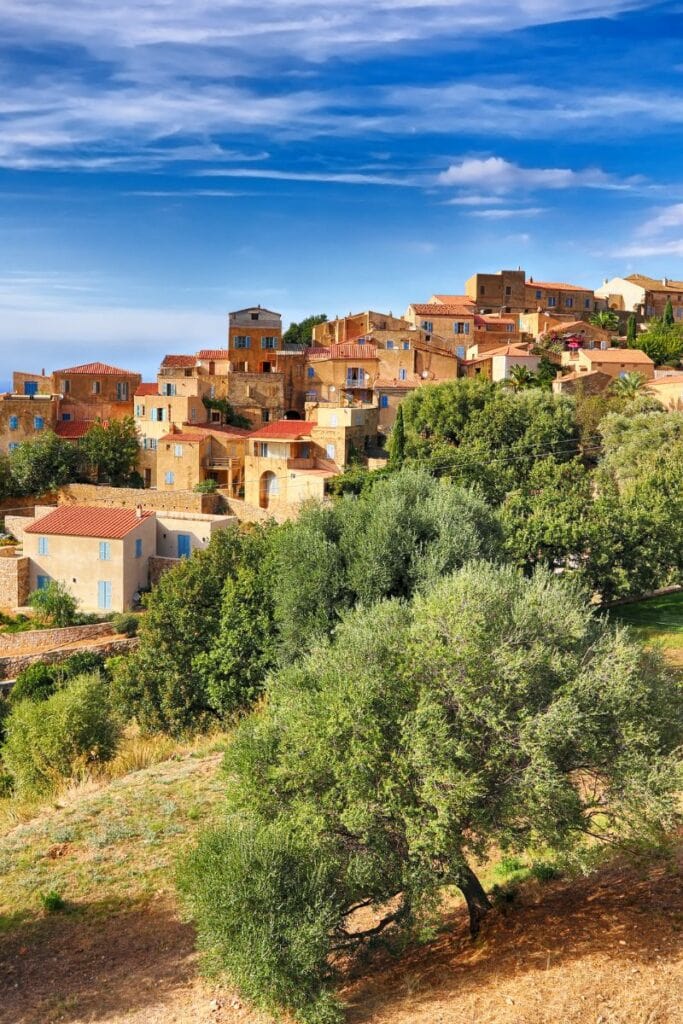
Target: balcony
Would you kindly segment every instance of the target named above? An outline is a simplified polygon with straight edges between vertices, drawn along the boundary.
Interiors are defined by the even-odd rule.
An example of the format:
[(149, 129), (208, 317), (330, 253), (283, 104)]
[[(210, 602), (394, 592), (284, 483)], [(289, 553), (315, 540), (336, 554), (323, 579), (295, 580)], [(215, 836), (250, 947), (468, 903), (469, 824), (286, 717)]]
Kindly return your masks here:
[(371, 387), (370, 379), (365, 378), (361, 379), (357, 378), (347, 378), (345, 383), (343, 386), (345, 390), (367, 389)]
[(313, 458), (287, 458), (287, 469), (304, 470), (316, 468), (316, 460)]
[(226, 470), (233, 467), (241, 461), (238, 457), (229, 457), (207, 456), (203, 461), (203, 467), (207, 469), (218, 470)]

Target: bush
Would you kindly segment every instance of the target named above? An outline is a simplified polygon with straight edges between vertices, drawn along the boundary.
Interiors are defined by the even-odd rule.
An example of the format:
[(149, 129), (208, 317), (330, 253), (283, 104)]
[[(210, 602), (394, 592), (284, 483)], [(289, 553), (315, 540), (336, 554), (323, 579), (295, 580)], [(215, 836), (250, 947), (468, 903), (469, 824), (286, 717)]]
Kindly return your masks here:
[(103, 673), (105, 660), (103, 655), (92, 651), (78, 651), (59, 664), (53, 666), (57, 679), (64, 683), (80, 675), (91, 674), (97, 672)]
[(43, 589), (34, 591), (29, 597), (29, 603), (36, 611), (43, 622), (48, 622), (57, 627), (66, 627), (74, 624), (77, 611), (77, 602), (64, 585), (53, 580)]
[(112, 617), (112, 625), (116, 632), (120, 634), (124, 634), (129, 637), (133, 637), (138, 633), (139, 620), (138, 616), (133, 613), (120, 613)]
[(41, 701), (48, 699), (55, 692), (56, 666), (38, 662), (28, 666), (17, 675), (16, 682), (9, 694), (9, 704), (13, 707), (24, 700)]
[(55, 890), (51, 890), (46, 893), (41, 894), (40, 899), (43, 908), (46, 913), (53, 913), (60, 912), (66, 909), (66, 903), (59, 893)]
[(216, 480), (212, 479), (206, 479), (196, 484), (194, 488), (194, 493), (205, 494), (212, 494), (216, 492), (218, 488), (218, 484)]
[(113, 715), (109, 703), (108, 688), (99, 675), (78, 676), (64, 689), (59, 690), (42, 702), (24, 700), (15, 706), (6, 722), (6, 740), (2, 750), (4, 765), (12, 778), (15, 792), (21, 796), (50, 792), (58, 782), (79, 775), (89, 766), (106, 761), (114, 755), (121, 728)]

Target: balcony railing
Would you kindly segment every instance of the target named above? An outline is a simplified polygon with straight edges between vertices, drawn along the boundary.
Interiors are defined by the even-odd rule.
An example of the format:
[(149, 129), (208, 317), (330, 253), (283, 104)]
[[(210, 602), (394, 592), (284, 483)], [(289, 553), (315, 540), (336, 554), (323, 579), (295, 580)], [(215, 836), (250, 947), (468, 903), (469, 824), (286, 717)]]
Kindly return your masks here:
[(365, 389), (371, 387), (369, 379), (347, 378), (345, 385), (344, 384), (345, 389)]
[(203, 464), (205, 468), (214, 469), (228, 469), (233, 465), (239, 461), (236, 457), (219, 457), (207, 456), (205, 459)]

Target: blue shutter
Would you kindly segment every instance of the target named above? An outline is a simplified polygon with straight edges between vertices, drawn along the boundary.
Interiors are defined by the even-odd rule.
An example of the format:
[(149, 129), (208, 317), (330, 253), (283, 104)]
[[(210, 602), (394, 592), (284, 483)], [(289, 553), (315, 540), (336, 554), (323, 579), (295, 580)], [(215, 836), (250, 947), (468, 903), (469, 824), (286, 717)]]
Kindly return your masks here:
[(110, 543), (107, 541), (100, 541), (99, 548), (99, 559), (103, 561), (109, 561), (111, 556), (110, 549)]
[(171, 486), (174, 482), (174, 473), (171, 471), (167, 471), (165, 475), (165, 483)]
[(35, 381), (24, 381), (24, 395), (28, 396), (32, 396), (36, 394), (38, 389), (38, 383)]
[(135, 557), (138, 558), (142, 557), (143, 549), (143, 543), (141, 538), (137, 538), (135, 542)]
[(382, 395), (380, 399), (380, 407), (383, 408), (388, 408), (389, 404), (389, 399), (387, 395)]
[(44, 427), (44, 421), (43, 417), (37, 416), (34, 419), (34, 429), (38, 430), (42, 430)]
[(37, 575), (37, 589), (40, 590), (46, 589), (48, 587), (50, 580), (49, 576), (45, 575)]
[(179, 534), (177, 538), (177, 544), (178, 558), (185, 558), (190, 556), (191, 546), (191, 539), (189, 534)]
[(39, 555), (48, 556), (48, 538), (44, 536), (40, 536), (38, 540), (38, 551)]
[(18, 429), (19, 422), (17, 416), (10, 416), (9, 421), (9, 426), (10, 430), (14, 430)]
[(102, 610), (108, 610), (111, 608), (112, 590), (112, 585), (110, 581), (98, 581), (98, 608)]

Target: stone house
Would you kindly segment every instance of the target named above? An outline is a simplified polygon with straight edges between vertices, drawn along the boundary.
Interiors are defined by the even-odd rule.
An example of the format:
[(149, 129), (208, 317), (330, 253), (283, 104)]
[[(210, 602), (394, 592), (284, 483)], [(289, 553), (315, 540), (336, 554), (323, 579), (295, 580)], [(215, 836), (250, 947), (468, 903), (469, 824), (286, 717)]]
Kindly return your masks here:
[(471, 377), (480, 376), (498, 382), (507, 379), (513, 366), (523, 366), (533, 373), (538, 369), (539, 357), (529, 352), (527, 348), (517, 345), (509, 344), (492, 350), (465, 361), (461, 365), (462, 376)]
[(605, 281), (601, 287), (595, 290), (595, 294), (604, 300), (608, 308), (618, 312), (635, 313), (647, 319), (663, 316), (667, 303), (671, 301), (675, 320), (683, 322), (683, 281), (666, 278), (656, 279), (640, 274), (634, 274), (624, 277), (617, 277)]
[(32, 439), (47, 430), (54, 430), (58, 421), (59, 405), (59, 396), (37, 393), (29, 396), (22, 394), (0, 394), (0, 452), (7, 454), (15, 449), (21, 442)]
[(274, 369), (276, 353), (282, 349), (282, 329), (281, 314), (257, 305), (229, 313), (228, 334), (228, 356), (233, 370), (238, 370), (249, 373), (267, 373)]
[(638, 372), (647, 380), (654, 378), (654, 363), (645, 353), (637, 349), (606, 348), (584, 349), (578, 349), (561, 352), (561, 365), (567, 367), (572, 371), (582, 373), (598, 370), (608, 375), (613, 379), (624, 376), (628, 373)]

